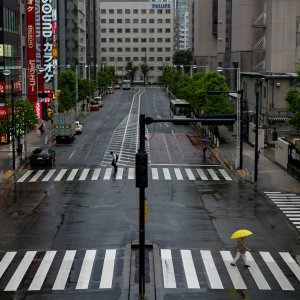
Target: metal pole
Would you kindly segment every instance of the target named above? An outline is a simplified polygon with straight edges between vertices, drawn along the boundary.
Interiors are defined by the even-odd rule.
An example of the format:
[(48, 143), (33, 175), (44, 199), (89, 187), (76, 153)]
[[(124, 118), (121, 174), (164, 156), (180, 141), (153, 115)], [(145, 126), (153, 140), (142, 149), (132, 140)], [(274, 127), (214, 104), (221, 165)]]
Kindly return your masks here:
[[(140, 222), (139, 227), (139, 300), (143, 300), (145, 295), (145, 223), (144, 225), (145, 218), (144, 214), (145, 210), (145, 188), (140, 186), (139, 191), (139, 218)], [(140, 147), (139, 152), (141, 153), (145, 153), (145, 130), (146, 128), (145, 115), (141, 113), (139, 121), (140, 125)]]
[(76, 93), (76, 104), (77, 106), (78, 98), (78, 68), (77, 70), (78, 65), (75, 66), (76, 78), (76, 87), (75, 85)]
[(240, 160), (239, 165), (241, 170), (243, 167), (243, 89), (241, 89), (240, 92)]
[(257, 182), (258, 172), (258, 161), (259, 157), (258, 146), (258, 131), (259, 123), (258, 125), (259, 119), (259, 85), (257, 82), (256, 93), (256, 106), (255, 125), (255, 157), (254, 174), (254, 182)]
[(236, 129), (237, 133), (236, 156), (235, 165), (236, 169), (240, 169), (241, 168), (240, 163), (240, 125), (241, 121), (240, 110), (240, 103), (241, 99), (240, 88), (240, 68), (237, 68), (237, 93), (238, 91), (237, 98), (237, 109), (236, 107), (237, 115), (237, 120)]
[(12, 158), (13, 156), (12, 167), (14, 171), (15, 169), (15, 136), (15, 119), (14, 102), (14, 83), (12, 79), (11, 82), (11, 87), (12, 105), (12, 151), (13, 153)]

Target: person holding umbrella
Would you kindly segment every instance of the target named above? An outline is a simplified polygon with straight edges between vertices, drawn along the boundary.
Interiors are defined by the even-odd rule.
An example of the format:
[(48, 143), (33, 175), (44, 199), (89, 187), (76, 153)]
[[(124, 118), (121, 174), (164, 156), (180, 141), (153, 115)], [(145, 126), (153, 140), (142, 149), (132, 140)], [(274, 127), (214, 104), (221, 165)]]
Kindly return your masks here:
[(245, 236), (247, 236), (253, 234), (251, 231), (247, 230), (239, 230), (232, 234), (231, 239), (233, 239), (237, 238), (237, 253), (235, 257), (231, 263), (232, 266), (236, 266), (236, 263), (240, 257), (241, 256), (243, 257), (245, 269), (250, 267), (247, 261), (246, 252), (247, 251), (251, 251), (246, 245), (244, 240)]

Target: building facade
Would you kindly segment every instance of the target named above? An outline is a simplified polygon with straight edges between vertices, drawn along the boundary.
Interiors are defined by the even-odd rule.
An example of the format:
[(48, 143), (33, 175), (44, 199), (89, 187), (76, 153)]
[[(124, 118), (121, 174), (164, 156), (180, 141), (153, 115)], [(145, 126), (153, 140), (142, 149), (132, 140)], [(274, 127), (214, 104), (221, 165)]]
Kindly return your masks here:
[(144, 81), (143, 74), (140, 67), (142, 63), (148, 65), (149, 69), (146, 80), (149, 82), (159, 82), (162, 75), (161, 69), (163, 65), (172, 63), (174, 40), (174, 2), (161, 2), (141, 1), (100, 1), (99, 10), (99, 28), (98, 55), (101, 61), (101, 65), (111, 65), (115, 66), (117, 77), (122, 79), (126, 74), (126, 66), (128, 62), (132, 62), (134, 66), (138, 66), (138, 70), (135, 74), (135, 81)]

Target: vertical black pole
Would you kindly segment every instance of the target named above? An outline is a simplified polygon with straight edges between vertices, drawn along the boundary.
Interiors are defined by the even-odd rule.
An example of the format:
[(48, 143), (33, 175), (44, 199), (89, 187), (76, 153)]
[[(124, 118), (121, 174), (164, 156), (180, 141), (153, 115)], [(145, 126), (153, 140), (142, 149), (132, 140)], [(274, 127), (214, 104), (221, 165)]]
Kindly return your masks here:
[(13, 156), (12, 167), (14, 171), (15, 169), (15, 118), (14, 101), (14, 83), (12, 79), (11, 81), (11, 85), (12, 107), (12, 151), (13, 153), (12, 158)]
[(240, 159), (239, 166), (241, 170), (243, 167), (243, 89), (241, 89), (240, 92), (240, 124)]
[(255, 125), (255, 157), (254, 174), (254, 182), (257, 182), (258, 172), (258, 160), (259, 156), (258, 141), (258, 131), (259, 123), (258, 125), (259, 117), (259, 86), (257, 83), (256, 96), (256, 106)]
[[(139, 218), (140, 222), (139, 227), (139, 298), (140, 300), (144, 299), (145, 291), (145, 226), (144, 222), (145, 220), (144, 216), (145, 192), (145, 187), (139, 187)], [(145, 153), (145, 127), (146, 125), (145, 120), (145, 116), (146, 115), (142, 114), (139, 119), (140, 131), (140, 146), (139, 153)]]

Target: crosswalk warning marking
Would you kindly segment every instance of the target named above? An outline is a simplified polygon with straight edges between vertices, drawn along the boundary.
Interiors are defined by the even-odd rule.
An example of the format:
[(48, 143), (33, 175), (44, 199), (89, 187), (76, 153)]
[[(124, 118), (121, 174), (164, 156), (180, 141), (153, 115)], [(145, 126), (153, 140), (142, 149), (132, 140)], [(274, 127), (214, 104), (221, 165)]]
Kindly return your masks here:
[(8, 267), (15, 256), (17, 252), (7, 252), (2, 259), (0, 263), (0, 279), (1, 279), (4, 273)]
[(157, 168), (151, 168), (152, 175), (152, 179), (154, 180), (158, 180), (159, 179), (158, 172)]
[(219, 171), (225, 179), (225, 180), (230, 181), (232, 181), (231, 177), (229, 176), (227, 172), (223, 169), (218, 169)]
[(283, 290), (294, 290), (294, 289), (290, 283), (277, 264), (269, 252), (261, 251), (259, 252), (262, 257), (270, 270), (280, 286)]
[(288, 252), (279, 252), (280, 255), (292, 271), (297, 278), (299, 278), (298, 279), (300, 283), (300, 267)]
[(39, 177), (43, 174), (45, 170), (40, 170), (28, 181), (31, 182), (36, 182), (34, 181), (38, 180)]
[(188, 287), (189, 288), (194, 288), (199, 289), (200, 287), (196, 272), (194, 264), (190, 250), (181, 250), (181, 254), (184, 270)]
[(176, 284), (174, 268), (173, 266), (171, 250), (169, 249), (161, 249), (161, 257), (163, 274), (164, 286), (166, 288), (176, 288)]
[(52, 288), (54, 290), (64, 290), (66, 284), (69, 276), (76, 253), (76, 250), (67, 250), (65, 254), (61, 265), (59, 270), (54, 284)]
[(35, 291), (40, 290), (43, 284), (51, 265), (53, 260), (55, 256), (57, 251), (47, 251), (35, 275), (28, 289), (28, 290), (33, 291)]
[(86, 178), (88, 174), (90, 169), (89, 168), (85, 168), (82, 172), (80, 176), (79, 181), (84, 181)]
[(49, 170), (49, 171), (46, 176), (42, 179), (42, 182), (46, 182), (49, 181), (52, 176), (56, 171), (56, 169), (53, 169)]
[(217, 181), (221, 180), (219, 178), (213, 169), (207, 169), (207, 170), (212, 178), (213, 180)]
[(174, 168), (175, 175), (177, 180), (183, 180), (183, 177), (181, 172), (179, 168)]
[(27, 251), (21, 262), (11, 278), (4, 290), (5, 291), (16, 291), (29, 267), (37, 252), (38, 251)]
[(210, 251), (208, 250), (202, 250), (200, 251), (202, 258), (206, 271), (206, 273), (208, 277), (211, 289), (224, 289), (224, 288), (217, 270), (213, 259)]
[(222, 257), (227, 270), (235, 289), (240, 289), (244, 290), (247, 289), (246, 285), (237, 267), (230, 266), (233, 259), (232, 255), (231, 255), (230, 251), (220, 251)]
[(118, 168), (116, 176), (117, 181), (118, 180), (122, 180), (124, 169), (125, 168)]
[(72, 170), (68, 177), (67, 176), (67, 181), (73, 181), (77, 173), (78, 173), (79, 169), (72, 169)]
[(208, 180), (208, 179), (203, 170), (204, 169), (196, 169), (196, 170), (199, 175), (202, 181), (203, 180)]
[(128, 178), (129, 180), (133, 180), (135, 177), (135, 168), (129, 168), (128, 173)]
[(55, 182), (60, 181), (61, 181), (61, 180), (66, 172), (67, 172), (67, 169), (62, 169), (55, 178), (54, 181), (57, 181)]
[(93, 173), (91, 180), (98, 180), (98, 179), (100, 175), (101, 168), (96, 168)]
[(102, 179), (106, 180), (109, 180), (111, 176), (112, 172), (112, 168), (107, 168), (105, 172), (104, 178)]
[(165, 180), (171, 180), (171, 176), (168, 168), (163, 168), (163, 172)]
[(259, 268), (250, 252), (246, 252), (246, 254), (247, 260), (250, 266), (249, 270), (259, 289), (264, 290), (269, 290), (271, 289), (269, 285)]
[(114, 268), (116, 253), (116, 249), (107, 249), (105, 255), (104, 262), (102, 270), (101, 278), (99, 288), (102, 289), (107, 289), (112, 287), (112, 282), (113, 278)]
[(79, 276), (76, 287), (76, 289), (86, 289), (88, 288), (94, 262), (96, 254), (96, 250), (87, 250), (84, 258)]
[(33, 171), (34, 170), (29, 170), (16, 182), (24, 182), (30, 175)]
[(189, 180), (196, 180), (195, 176), (193, 174), (191, 169), (189, 168), (185, 168), (185, 171), (187, 175)]

